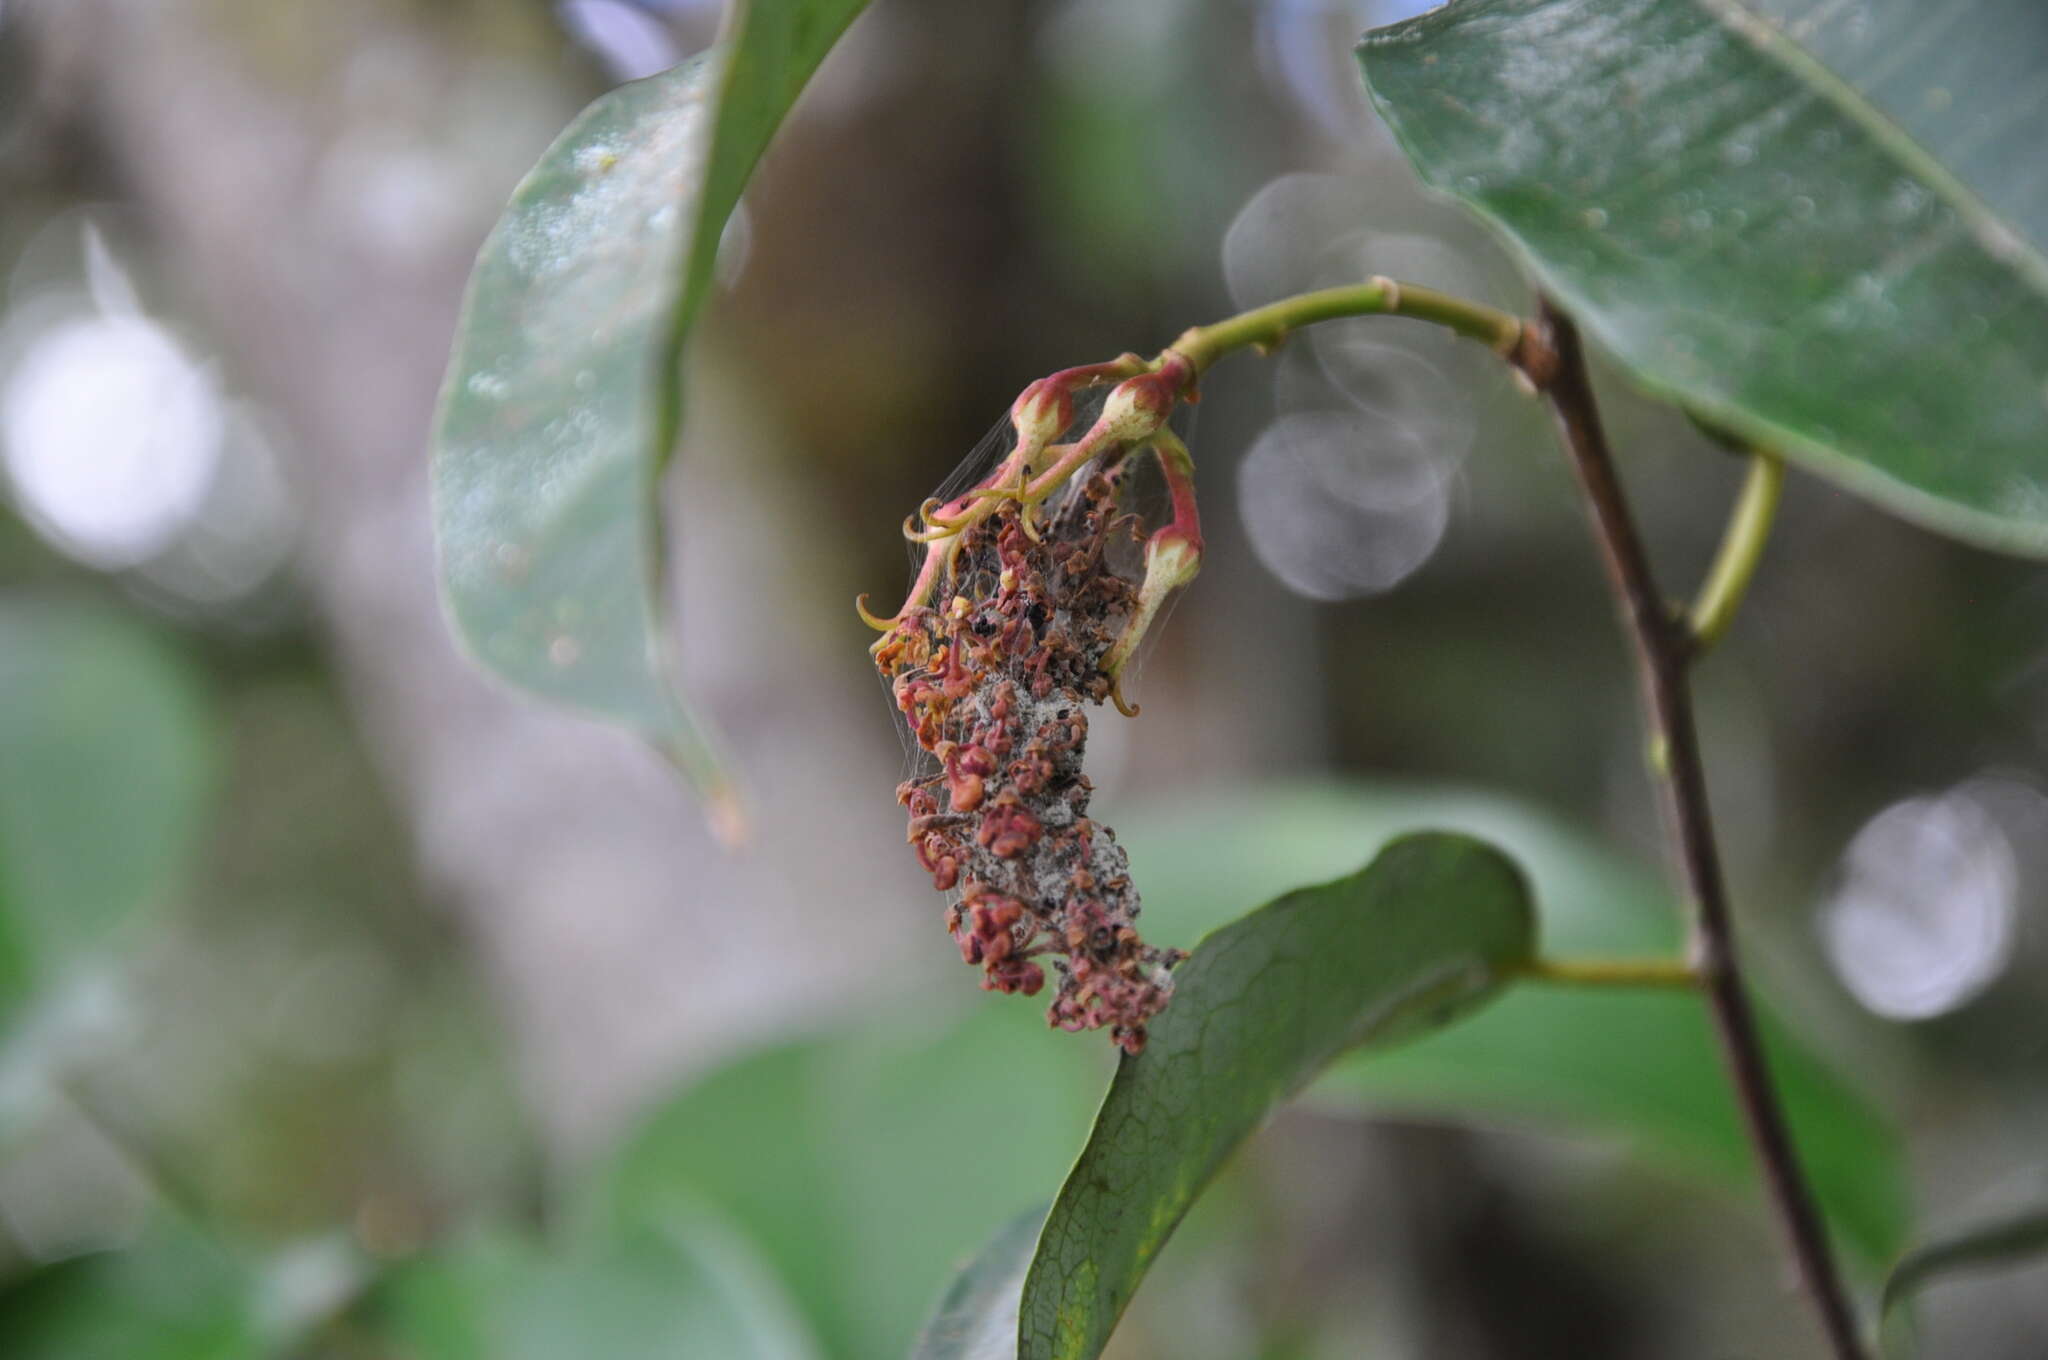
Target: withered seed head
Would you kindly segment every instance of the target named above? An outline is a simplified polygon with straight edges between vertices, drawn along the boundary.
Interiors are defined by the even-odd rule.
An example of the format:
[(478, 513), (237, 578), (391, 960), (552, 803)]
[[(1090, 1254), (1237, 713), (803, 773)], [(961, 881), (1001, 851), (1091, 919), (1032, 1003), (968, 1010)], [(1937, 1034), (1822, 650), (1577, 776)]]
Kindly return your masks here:
[(1045, 958), (1058, 977), (1048, 1021), (1067, 1031), (1108, 1027), (1116, 1044), (1132, 1054), (1143, 1049), (1147, 1022), (1167, 1004), (1180, 951), (1147, 947), (1131, 924), (1140, 909), (1125, 855), (1108, 829), (1085, 816), (1092, 788), (1081, 769), (1088, 725), (1084, 708), (1110, 697), (1113, 679), (1103, 667), (1139, 603), (1137, 588), (1105, 564), (1111, 535), (1137, 532), (1135, 520), (1118, 514), (1112, 477), (1097, 472), (1072, 489), (1031, 533), (1013, 502), (961, 530), (947, 589), (932, 604), (906, 608), (876, 650), (876, 661), (919, 744), (937, 758), (938, 769), (898, 789), (910, 817), (909, 842), (937, 889), (962, 893), (945, 918), (965, 960), (982, 968), (984, 989), (1035, 995), (1046, 983)]

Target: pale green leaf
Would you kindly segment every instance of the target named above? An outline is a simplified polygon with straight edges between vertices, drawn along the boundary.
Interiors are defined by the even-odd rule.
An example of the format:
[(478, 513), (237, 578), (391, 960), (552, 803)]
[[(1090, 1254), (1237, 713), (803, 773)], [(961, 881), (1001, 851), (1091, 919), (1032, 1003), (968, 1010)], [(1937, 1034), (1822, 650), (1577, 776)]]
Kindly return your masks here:
[(682, 349), (709, 290), (721, 232), (767, 143), (811, 74), (866, 0), (739, 0), (719, 46), (671, 71), (620, 87), (596, 101), (562, 135), (519, 187), (477, 260), (438, 414), (432, 455), (442, 584), (456, 631), (485, 668), (525, 690), (637, 730), (668, 752), (699, 784), (718, 791), (724, 779), (674, 685), (657, 483), (680, 426)]
[(606, 1360), (679, 1360), (682, 1356), (724, 1360), (816, 1360), (820, 1354), (771, 1273), (743, 1237), (714, 1215), (701, 1211), (668, 1214), (659, 1226), (648, 1224), (553, 1250), (513, 1236), (480, 1236), (443, 1249), (406, 1269), (386, 1287), (376, 1310), (382, 1329), (412, 1360), (565, 1360), (569, 1357), (602, 1357)]
[(181, 891), (205, 825), (215, 769), (209, 718), (195, 675), (169, 647), (116, 611), (52, 601), (0, 601), (0, 1010), (99, 949), (115, 931), (151, 908), (168, 904)]
[(591, 1178), (580, 1214), (590, 1235), (625, 1230), (674, 1200), (707, 1202), (748, 1233), (797, 1301), (832, 1360), (902, 1360), (943, 1281), (998, 1223), (1046, 1197), (1071, 1164), (1107, 1076), (1107, 1047), (1049, 1031), (1039, 1006), (994, 1002), (962, 975), (956, 985), (967, 1011), (867, 1018), (820, 1039), (784, 1045), (742, 1058), (697, 1083), (654, 1113)]
[(1008, 1222), (954, 1277), (911, 1353), (911, 1360), (1015, 1360), (1019, 1299), (1046, 1215), (1044, 1209), (1033, 1209)]

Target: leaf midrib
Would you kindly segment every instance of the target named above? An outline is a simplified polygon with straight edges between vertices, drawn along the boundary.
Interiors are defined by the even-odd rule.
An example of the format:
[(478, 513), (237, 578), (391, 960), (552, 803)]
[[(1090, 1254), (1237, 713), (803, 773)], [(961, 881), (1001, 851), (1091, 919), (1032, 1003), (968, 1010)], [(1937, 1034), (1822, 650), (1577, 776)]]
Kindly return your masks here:
[[(2038, 295), (2048, 301), (2048, 261), (2025, 232), (2018, 229), (1929, 152), (1910, 132), (1883, 112), (1776, 23), (1752, 10), (1743, 0), (1691, 0), (1719, 24), (1751, 46), (1868, 133), (1908, 171), (1957, 212), (1958, 220), (1966, 225), (1972, 245), (1998, 267), (2012, 269)], [(2009, 249), (1994, 248), (1993, 242), (2009, 243)]]

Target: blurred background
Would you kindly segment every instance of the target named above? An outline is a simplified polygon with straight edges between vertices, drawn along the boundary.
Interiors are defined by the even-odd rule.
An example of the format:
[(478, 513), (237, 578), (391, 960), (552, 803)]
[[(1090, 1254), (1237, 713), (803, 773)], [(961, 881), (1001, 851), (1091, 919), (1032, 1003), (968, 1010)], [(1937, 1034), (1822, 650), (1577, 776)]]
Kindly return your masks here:
[[(721, 294), (694, 347), (690, 424), (673, 492), (689, 680), (727, 738), (757, 824), (750, 847), (725, 853), (656, 760), (626, 737), (498, 691), (452, 647), (432, 578), (424, 444), (468, 264), (512, 186), (582, 103), (710, 42), (716, 0), (0, 0), (0, 1355), (44, 1357), (719, 1355), (664, 1337), (639, 1256), (610, 1249), (602, 1225), (687, 1203), (690, 1251), (784, 1329), (790, 1356), (900, 1356), (961, 1256), (1058, 1186), (1110, 1067), (1106, 1042), (1045, 1033), (1035, 1004), (986, 999), (954, 958), (892, 798), (905, 758), (851, 598), (905, 578), (899, 523), (1040, 373), (1166, 343), (1184, 327), (1292, 292), (1382, 273), (1522, 308), (1516, 269), (1453, 209), (1425, 199), (1363, 99), (1348, 50), (1358, 31), (1424, 7), (1392, 0), (876, 0), (800, 103), (724, 241)], [(1384, 832), (1418, 820), (1486, 825), (1593, 896), (1550, 903), (1589, 941), (1669, 938), (1631, 674), (1569, 477), (1540, 417), (1485, 354), (1417, 326), (1336, 323), (1210, 377), (1194, 428), (1210, 556), (1136, 682), (1142, 718), (1095, 722), (1096, 813), (1130, 845), (1153, 939), (1180, 945), (1290, 885), (1355, 867)], [(1731, 639), (1699, 675), (1716, 809), (1752, 952), (1818, 1090), (1850, 1090), (1877, 1122), (1838, 1128), (1820, 1175), (1898, 1191), (1868, 1216), (1932, 1231), (2048, 1198), (2048, 934), (2048, 574), (1924, 535), (1796, 473), (1766, 567)], [(1786, 1357), (1818, 1349), (1740, 1158), (1713, 1065), (1691, 1030), (1585, 1089), (1501, 1094), (1450, 1049), (1407, 1081), (1313, 1097), (1262, 1133), (1163, 1256), (1112, 1351), (1116, 1357)], [(1668, 588), (1688, 588), (1710, 554), (1740, 467), (1686, 422), (1607, 381), (1611, 424)], [(2048, 1272), (2034, 1267), (1943, 1286), (1922, 1314), (1930, 1355), (2039, 1356)], [(1599, 1049), (1591, 1012), (1557, 1012), (1557, 1060)], [(1870, 1282), (1892, 1226), (1871, 1230), (1857, 1270)]]

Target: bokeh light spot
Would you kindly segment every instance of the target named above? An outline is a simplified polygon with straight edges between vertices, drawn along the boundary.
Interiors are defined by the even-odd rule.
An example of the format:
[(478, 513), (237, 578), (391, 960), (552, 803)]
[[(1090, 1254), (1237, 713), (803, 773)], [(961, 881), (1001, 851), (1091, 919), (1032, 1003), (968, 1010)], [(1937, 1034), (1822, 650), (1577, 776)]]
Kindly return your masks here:
[(2019, 875), (2014, 849), (2003, 827), (1967, 786), (1943, 794), (1904, 800), (1882, 811), (1860, 830), (1843, 856), (1841, 881), (1822, 915), (1822, 935), (1835, 968), (1849, 990), (1872, 1012), (1898, 1020), (1922, 1020), (1950, 1012), (1980, 994), (2005, 968), (2013, 949)]
[(1433, 454), (1420, 437), (1404, 427), (1346, 412), (1310, 412), (1287, 416), (1271, 425), (1250, 448), (1239, 467), (1240, 506), (1248, 536), (1262, 563), (1291, 590), (1314, 600), (1335, 601), (1386, 592), (1423, 564), (1439, 544), (1446, 524), (1453, 465)]
[(202, 507), (219, 459), (224, 425), (221, 391), (213, 371), (193, 359), (166, 329), (135, 316), (75, 316), (54, 323), (32, 339), (0, 387), (0, 448), (16, 499), (27, 518), (59, 548), (89, 565), (112, 570), (146, 562), (179, 535)]

